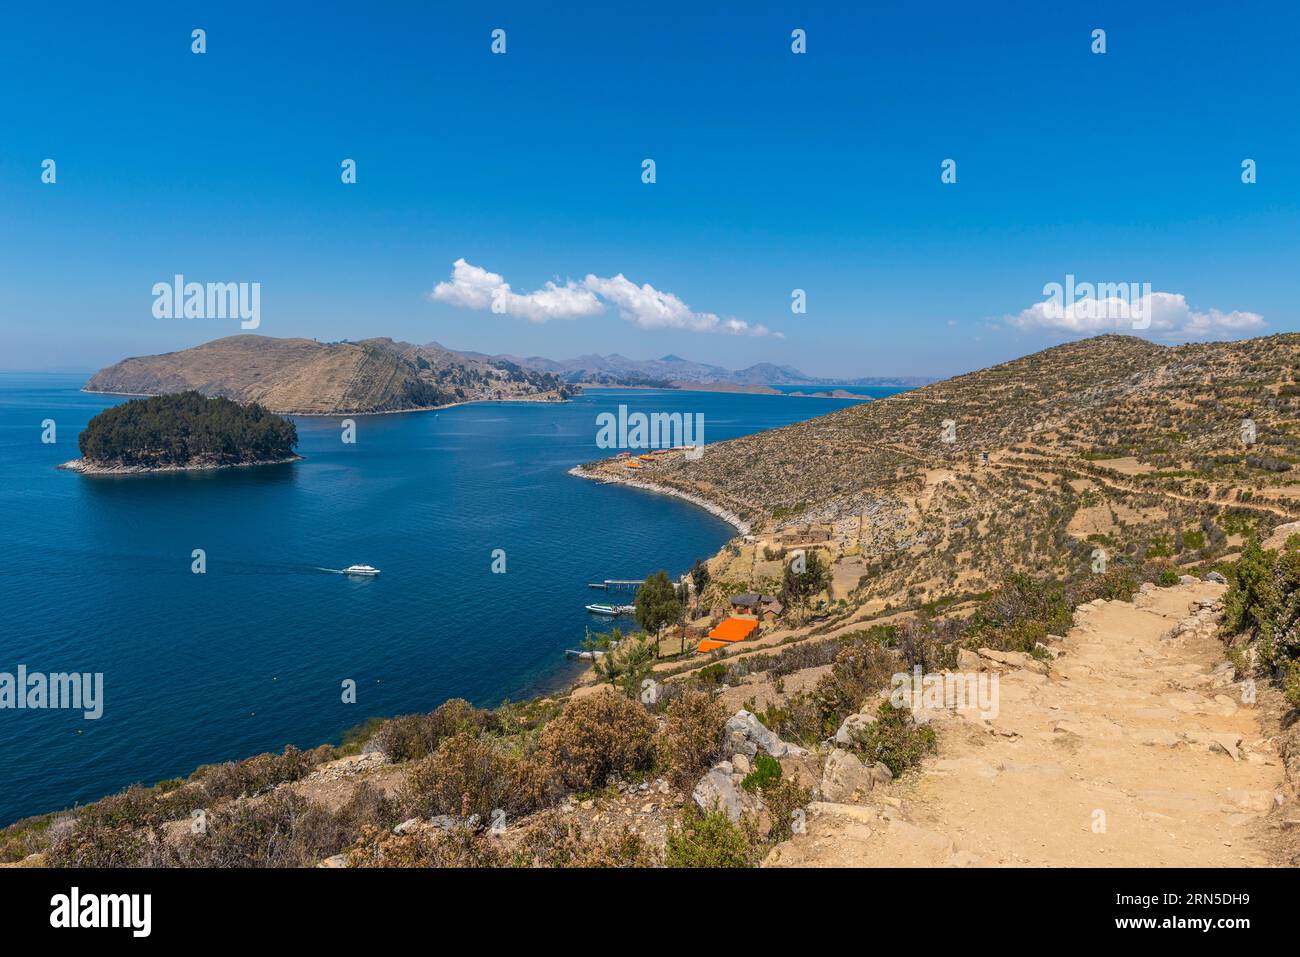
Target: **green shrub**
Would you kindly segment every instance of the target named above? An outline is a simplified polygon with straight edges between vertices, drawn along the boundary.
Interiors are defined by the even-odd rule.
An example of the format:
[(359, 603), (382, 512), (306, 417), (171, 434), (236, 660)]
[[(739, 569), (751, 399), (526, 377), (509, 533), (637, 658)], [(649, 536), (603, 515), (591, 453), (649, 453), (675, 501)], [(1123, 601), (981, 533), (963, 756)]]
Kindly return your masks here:
[(1243, 551), (1231, 585), (1224, 596), (1224, 621), (1230, 630), (1247, 632), (1258, 639), (1260, 656), (1267, 665), (1279, 671), (1279, 676), (1285, 681), (1292, 663), (1300, 659), (1300, 549), (1287, 547), (1280, 553), (1264, 549), (1253, 539)]
[(360, 724), (349, 729), (344, 732), (338, 750), (340, 756), (351, 756), (361, 753), (363, 748), (384, 726), (388, 720), (380, 717), (370, 717)]
[(999, 650), (1027, 651), (1048, 634), (1063, 634), (1072, 625), (1074, 603), (1063, 582), (1036, 579), (1024, 573), (1011, 576), (1000, 585), (989, 599), (980, 605), (970, 619), (964, 644), (968, 647), (987, 647)]
[(0, 830), (0, 863), (15, 863), (32, 854), (48, 850), (51, 837), (51, 828), (56, 818), (53, 814), (39, 816), (23, 819), (5, 828)]
[(760, 753), (755, 756), (752, 770), (742, 779), (742, 787), (751, 793), (766, 789), (782, 777), (782, 768), (779, 761), (766, 754)]
[(876, 715), (876, 720), (865, 728), (853, 733), (853, 747), (872, 762), (878, 761), (886, 765), (895, 777), (900, 776), (905, 770), (918, 764), (926, 754), (935, 751), (936, 737), (932, 728), (916, 725), (910, 709), (898, 708), (886, 701), (881, 703)]
[(681, 814), (669, 831), (666, 842), (665, 862), (668, 867), (681, 868), (738, 868), (751, 866), (754, 852), (749, 839), (742, 828), (731, 822), (724, 811), (701, 812), (691, 804)]
[[(846, 644), (836, 656), (830, 671), (819, 680), (811, 695), (812, 703), (816, 710), (817, 724), (815, 731), (809, 736), (810, 728), (801, 728), (803, 742), (808, 742), (832, 734), (847, 715), (858, 710), (863, 702), (888, 685), (891, 677), (898, 668), (899, 661), (895, 655), (870, 638), (866, 638)], [(792, 710), (798, 709), (792, 701)]]
[(1290, 660), (1286, 664), (1283, 670), (1282, 687), (1284, 698), (1291, 707), (1300, 709), (1300, 661)]
[(704, 688), (718, 688), (724, 681), (728, 672), (728, 666), (722, 662), (715, 662), (695, 671), (691, 679)]

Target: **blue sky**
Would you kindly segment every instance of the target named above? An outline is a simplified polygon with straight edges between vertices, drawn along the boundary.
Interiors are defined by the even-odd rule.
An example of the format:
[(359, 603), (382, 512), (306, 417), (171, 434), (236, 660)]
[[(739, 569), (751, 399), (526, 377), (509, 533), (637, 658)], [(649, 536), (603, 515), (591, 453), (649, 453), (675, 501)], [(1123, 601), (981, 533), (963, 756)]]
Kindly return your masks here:
[[(731, 366), (773, 360), (826, 376), (960, 373), (1077, 335), (1029, 313), (1049, 282), (1148, 282), (1172, 316), (1159, 341), (1296, 331), (1300, 224), (1297, 44), (1300, 22), (1288, 4), (1066, 3), (808, 5), (804, 4), (399, 4), (183, 3), (10, 5), (0, 33), (0, 368), (87, 368), (239, 332), (233, 320), (157, 320), (150, 287), (180, 272), (193, 281), (261, 282), (261, 334), (339, 339), (378, 335), (474, 350), (563, 357), (598, 350), (643, 358), (670, 353)], [(601, 311), (540, 322), (430, 297), (459, 259), (505, 278), (516, 296), (568, 281)], [(608, 290), (621, 274), (654, 306), (680, 302), (686, 319), (659, 318)], [(709, 331), (710, 315), (768, 329), (769, 336)], [(357, 184), (340, 183), (342, 159), (357, 160)], [(790, 313), (792, 289), (807, 290), (807, 314)], [(507, 54), (490, 53), (492, 29), (506, 29)], [(1258, 183), (1241, 183), (1242, 159), (1257, 160)], [(790, 52), (793, 28), (807, 30), (807, 54)], [(207, 30), (207, 53), (190, 52), (193, 28)], [(956, 159), (957, 183), (940, 183), (940, 163)], [(41, 183), (43, 159), (57, 160), (57, 184)], [(1106, 29), (1106, 54), (1091, 53), (1093, 28)], [(641, 183), (642, 159), (655, 159), (657, 183)]]

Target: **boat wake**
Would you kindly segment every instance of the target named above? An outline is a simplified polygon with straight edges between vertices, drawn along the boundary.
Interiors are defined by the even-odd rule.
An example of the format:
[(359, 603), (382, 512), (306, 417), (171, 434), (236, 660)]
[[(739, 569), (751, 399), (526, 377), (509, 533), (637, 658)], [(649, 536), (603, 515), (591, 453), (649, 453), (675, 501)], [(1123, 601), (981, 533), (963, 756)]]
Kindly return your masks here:
[(351, 565), (346, 568), (338, 569), (315, 566), (317, 570), (329, 573), (344, 575), (350, 577), (373, 577), (379, 574), (381, 570), (369, 565)]

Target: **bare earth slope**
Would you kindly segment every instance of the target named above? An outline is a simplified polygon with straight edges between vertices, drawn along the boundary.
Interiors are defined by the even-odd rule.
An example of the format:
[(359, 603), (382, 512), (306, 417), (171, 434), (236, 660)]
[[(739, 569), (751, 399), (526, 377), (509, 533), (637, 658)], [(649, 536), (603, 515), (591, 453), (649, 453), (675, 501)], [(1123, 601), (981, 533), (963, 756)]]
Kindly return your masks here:
[[(1104, 336), (1058, 346), (1007, 363), (774, 430), (708, 445), (700, 458), (672, 452), (635, 465), (614, 459), (584, 466), (584, 475), (607, 480), (627, 480), (709, 502), (744, 521), (757, 540), (747, 567), (724, 569), (729, 578), (782, 574), (762, 557), (792, 542), (818, 542), (843, 570), (836, 595), (851, 604), (915, 602), (989, 590), (1011, 571), (1065, 579), (1087, 571), (1101, 548), (1109, 560), (1167, 557), (1182, 565), (1218, 560), (1254, 532), (1300, 517), (1300, 334), (1241, 341), (1164, 347), (1134, 337)], [(769, 585), (750, 579), (750, 591)]]
[[(853, 495), (864, 488), (904, 486), (924, 468), (979, 468), (984, 453), (1001, 453), (1050, 472), (1066, 467), (1087, 471), (1112, 472), (1104, 463), (1125, 458), (1141, 462), (1141, 483), (1152, 488), (1184, 488), (1200, 482), (1212, 495), (1227, 497), (1238, 485), (1273, 486), (1283, 474), (1270, 468), (1270, 460), (1287, 461), (1300, 453), (1300, 433), (1294, 421), (1300, 408), (1300, 334), (1234, 342), (1164, 347), (1133, 337), (1101, 336), (1052, 348), (1010, 362), (796, 424), (713, 445), (700, 460), (666, 459), (649, 473), (666, 484), (707, 487), (741, 516), (786, 522), (819, 505), (837, 514), (854, 509)], [(1244, 447), (1241, 430), (1248, 419), (1255, 427), (1251, 447)]]
[(806, 831), (773, 850), (767, 866), (1239, 866), (1268, 864), (1256, 832), (1283, 785), (1282, 765), (1261, 732), (1257, 709), (1243, 706), (1240, 686), (1232, 683), (1208, 608), (1177, 637), (1166, 637), (1202, 602), (1208, 604), (1222, 595), (1222, 585), (1202, 583), (1155, 590), (1128, 602), (1098, 602), (1086, 607), (1045, 675), (1023, 670), (1005, 671), (1000, 678), (1000, 714), (986, 723), (975, 714), (935, 716), (941, 727), (939, 752), (919, 770), (868, 796), (869, 804), (813, 804)]
[(223, 338), (175, 353), (125, 359), (96, 373), (86, 385), (86, 391), (146, 395), (196, 390), (207, 396), (221, 396), (245, 403), (256, 402), (277, 413), (334, 414), (412, 410), (483, 399), (561, 397), (568, 392), (554, 376), (518, 368), (507, 362), (481, 361), (459, 355), (434, 344), (416, 346), (381, 338), (354, 342), (322, 343), (306, 339), (279, 339), (251, 334)]

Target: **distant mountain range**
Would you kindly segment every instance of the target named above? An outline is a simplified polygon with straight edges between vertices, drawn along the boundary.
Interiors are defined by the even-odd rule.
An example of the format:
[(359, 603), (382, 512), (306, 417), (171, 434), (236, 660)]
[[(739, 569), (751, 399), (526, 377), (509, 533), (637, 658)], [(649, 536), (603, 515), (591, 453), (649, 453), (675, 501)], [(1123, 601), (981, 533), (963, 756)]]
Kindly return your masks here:
[(730, 386), (756, 390), (793, 385), (839, 385), (912, 387), (929, 383), (930, 379), (902, 377), (835, 380), (813, 378), (790, 366), (759, 363), (737, 371), (690, 361), (674, 355), (649, 360), (633, 360), (616, 354), (560, 360), (452, 351), (436, 343), (415, 345), (386, 338), (324, 343), (302, 338), (286, 339), (237, 334), (174, 353), (124, 359), (95, 373), (84, 387), (89, 392), (153, 395), (195, 390), (206, 396), (221, 396), (245, 403), (257, 402), (272, 411), (293, 414), (339, 414), (396, 411), (432, 408), (465, 401), (536, 399), (560, 400), (579, 391), (578, 384), (669, 387)]
[(552, 374), (567, 382), (605, 383), (626, 385), (683, 382), (702, 384), (725, 383), (744, 386), (835, 385), (871, 386), (911, 388), (927, 384), (936, 380), (924, 377), (898, 377), (822, 378), (811, 376), (792, 366), (762, 362), (737, 370), (730, 370), (720, 366), (696, 362), (671, 354), (656, 359), (636, 360), (617, 354), (601, 355), (593, 354), (562, 360), (553, 360), (541, 357), (489, 356), (476, 353), (462, 353), (481, 360), (504, 359), (525, 368)]

